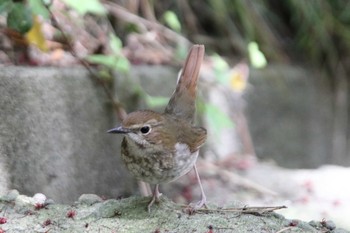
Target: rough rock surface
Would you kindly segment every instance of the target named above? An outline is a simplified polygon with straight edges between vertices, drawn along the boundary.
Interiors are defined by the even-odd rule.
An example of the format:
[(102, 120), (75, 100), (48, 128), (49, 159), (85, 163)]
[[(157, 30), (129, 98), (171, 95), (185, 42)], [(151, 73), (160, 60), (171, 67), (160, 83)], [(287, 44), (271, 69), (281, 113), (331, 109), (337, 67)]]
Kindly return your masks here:
[[(111, 199), (102, 201), (98, 196), (91, 194), (82, 196), (79, 201), (72, 205), (55, 204), (50, 200), (42, 205), (35, 203), (34, 198), (21, 195), (16, 191), (11, 191), (10, 193), (0, 198), (0, 232), (12, 233), (19, 232), (122, 232), (132, 233), (136, 232), (218, 232), (222, 233), (227, 232), (254, 232), (323, 232), (344, 233), (348, 232), (338, 228), (330, 221), (324, 222), (319, 222), (313, 221), (308, 223), (297, 220), (289, 220), (278, 214), (273, 212), (258, 214), (239, 214), (227, 211), (204, 213), (195, 213), (191, 215), (184, 212), (181, 207), (163, 197), (161, 202), (153, 207), (150, 214), (145, 209), (150, 198), (133, 197), (119, 200)], [(228, 207), (244, 207), (237, 203)], [(209, 209), (221, 209), (209, 204)]]

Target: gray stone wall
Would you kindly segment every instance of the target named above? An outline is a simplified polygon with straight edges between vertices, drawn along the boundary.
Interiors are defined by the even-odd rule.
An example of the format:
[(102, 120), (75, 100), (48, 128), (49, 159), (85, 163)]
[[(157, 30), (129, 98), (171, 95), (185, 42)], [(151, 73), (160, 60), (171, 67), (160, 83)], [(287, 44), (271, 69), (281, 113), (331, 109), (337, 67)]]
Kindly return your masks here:
[[(257, 155), (261, 158), (266, 159), (272, 159), (282, 166), (293, 168), (310, 168), (333, 162), (332, 155), (333, 118), (332, 95), (329, 90), (329, 86), (323, 83), (319, 73), (295, 67), (283, 65), (273, 65), (263, 70), (253, 70), (250, 80), (251, 87), (244, 97), (247, 101), (246, 115), (249, 120), (249, 124)], [(341, 165), (350, 165), (350, 159), (344, 153)]]
[[(67, 203), (77, 199), (83, 193), (93, 193), (109, 197), (115, 197), (137, 192), (134, 180), (125, 169), (120, 159), (119, 148), (121, 138), (115, 135), (108, 135), (105, 131), (118, 124), (110, 104), (101, 87), (88, 77), (86, 70), (82, 68), (43, 68), (1, 67), (0, 80), (0, 195), (11, 189), (17, 189), (28, 195), (41, 192), (59, 202)], [(332, 95), (317, 80), (313, 73), (296, 68), (283, 66), (272, 66), (263, 70), (252, 71), (250, 79), (251, 86), (240, 101), (246, 104), (246, 113), (257, 156), (263, 159), (272, 159), (282, 166), (299, 168), (312, 167), (331, 162), (332, 132), (333, 113), (331, 105)], [(155, 96), (170, 96), (176, 83), (177, 69), (154, 66), (134, 66), (129, 76), (116, 75), (115, 90), (128, 112), (146, 107), (142, 94), (138, 89), (142, 87), (149, 94)], [(345, 155), (341, 165), (350, 165), (349, 158)], [(239, 141), (231, 144), (239, 146)]]
[(32, 195), (33, 193), (42, 192), (60, 202), (69, 202), (75, 200), (83, 193), (92, 193), (114, 197), (134, 191), (134, 182), (121, 164), (119, 153), (120, 138), (109, 135), (105, 132), (116, 123), (110, 105), (101, 88), (90, 79), (84, 69), (71, 68), (37, 68), (1, 67), (0, 83), (0, 183), (0, 191), (7, 189), (17, 189), (26, 194)]

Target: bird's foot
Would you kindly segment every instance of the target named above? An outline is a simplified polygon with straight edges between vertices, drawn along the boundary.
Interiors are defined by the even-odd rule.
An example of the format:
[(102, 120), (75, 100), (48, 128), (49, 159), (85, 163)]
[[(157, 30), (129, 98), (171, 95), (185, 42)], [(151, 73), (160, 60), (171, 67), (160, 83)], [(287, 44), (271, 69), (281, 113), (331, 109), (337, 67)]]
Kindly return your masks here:
[(152, 205), (155, 203), (159, 203), (160, 202), (160, 198), (162, 194), (161, 192), (160, 194), (158, 187), (160, 185), (156, 185), (153, 193), (152, 198), (150, 202), (147, 207), (148, 212), (150, 213)]
[(190, 203), (184, 210), (184, 212), (190, 215), (194, 214), (197, 210), (202, 209), (204, 207), (205, 209), (209, 209), (208, 208), (206, 204), (206, 199), (205, 195), (203, 196), (202, 196), (201, 200), (196, 203)]

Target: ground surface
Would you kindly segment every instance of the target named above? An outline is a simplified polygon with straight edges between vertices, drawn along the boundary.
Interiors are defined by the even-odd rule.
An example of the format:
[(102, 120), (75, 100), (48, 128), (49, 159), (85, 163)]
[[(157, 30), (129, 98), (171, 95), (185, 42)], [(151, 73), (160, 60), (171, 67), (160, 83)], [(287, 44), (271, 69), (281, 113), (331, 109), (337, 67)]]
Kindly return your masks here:
[[(282, 168), (271, 163), (267, 163), (250, 161), (250, 165), (242, 169), (237, 169), (237, 165), (226, 167), (221, 164), (216, 165), (199, 160), (197, 164), (207, 198), (209, 202), (218, 205), (224, 206), (233, 202), (239, 201), (248, 206), (275, 206), (284, 205), (288, 207), (277, 212), (290, 219), (300, 219), (307, 222), (314, 220), (319, 221), (326, 220), (331, 220), (339, 227), (349, 230), (350, 226), (349, 218), (350, 214), (350, 186), (346, 185), (346, 177), (350, 177), (350, 168), (329, 165), (321, 167), (317, 169), (290, 169)], [(187, 177), (182, 178), (175, 182), (165, 185), (161, 185), (160, 188), (167, 196), (179, 202), (187, 203), (199, 199), (200, 192), (196, 180), (191, 172)]]
[[(203, 212), (192, 214), (185, 213), (180, 206), (164, 198), (159, 205), (155, 205), (150, 213), (144, 210), (150, 198), (135, 197), (118, 200), (113, 199), (107, 200), (103, 200), (99, 197), (93, 194), (87, 195), (82, 195), (74, 205), (70, 205), (54, 204), (52, 200), (46, 200), (45, 196), (41, 194), (37, 194), (33, 198), (22, 195), (19, 195), (17, 191), (12, 191), (0, 199), (0, 232), (5, 232), (7, 233), (16, 232), (126, 232), (130, 233), (137, 232), (206, 232), (210, 233), (219, 232), (293, 232), (348, 232), (341, 229), (337, 229), (332, 221), (324, 222), (315, 222), (308, 223), (297, 220), (289, 220), (278, 214), (273, 212), (261, 213), (256, 212), (252, 213), (239, 214), (232, 211), (223, 211)], [(216, 206), (210, 205), (210, 209), (218, 210)], [(236, 207), (241, 204), (235, 204), (227, 207)]]

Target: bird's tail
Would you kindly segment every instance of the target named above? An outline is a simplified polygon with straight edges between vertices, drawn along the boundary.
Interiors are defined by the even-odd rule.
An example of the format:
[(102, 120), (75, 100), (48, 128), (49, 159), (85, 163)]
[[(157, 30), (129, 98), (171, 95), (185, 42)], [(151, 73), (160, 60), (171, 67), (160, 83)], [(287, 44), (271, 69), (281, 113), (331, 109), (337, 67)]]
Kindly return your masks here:
[(166, 105), (165, 113), (171, 114), (181, 118), (183, 118), (191, 122), (193, 121), (195, 112), (195, 105), (196, 95), (197, 83), (199, 76), (200, 69), (204, 56), (205, 50), (204, 45), (194, 45), (191, 49), (187, 56), (185, 63), (182, 70), (179, 75), (176, 88), (167, 106)]

